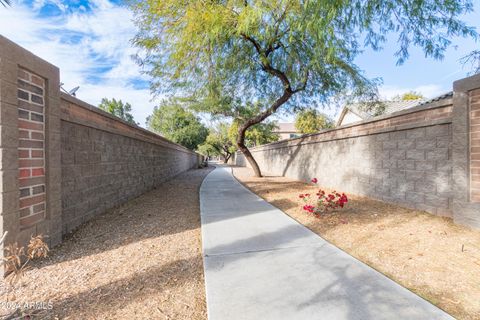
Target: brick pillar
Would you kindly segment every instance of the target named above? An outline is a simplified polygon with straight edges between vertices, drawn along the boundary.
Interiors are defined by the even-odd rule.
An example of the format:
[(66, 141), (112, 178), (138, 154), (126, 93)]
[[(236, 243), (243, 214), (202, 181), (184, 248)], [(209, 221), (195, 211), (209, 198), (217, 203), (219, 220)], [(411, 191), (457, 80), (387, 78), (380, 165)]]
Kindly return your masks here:
[(453, 209), (454, 222), (471, 226), (476, 228), (480, 228), (480, 74), (454, 82), (454, 88), (453, 111), (453, 144), (452, 148), (454, 188)]
[(60, 106), (59, 73), (58, 68), (41, 59), (0, 35), (0, 216), (0, 232), (9, 231), (6, 243), (17, 242), (21, 245), (25, 245), (31, 236), (39, 234), (49, 235), (47, 240), (51, 245), (61, 242), (61, 205), (60, 126), (59, 112)]
[(46, 199), (45, 154), (45, 80), (38, 76), (19, 67), (17, 84), (19, 143), (18, 153), (19, 161), (19, 187), (20, 197), (19, 201), (20, 217), (20, 228), (23, 229), (30, 227), (45, 219)]

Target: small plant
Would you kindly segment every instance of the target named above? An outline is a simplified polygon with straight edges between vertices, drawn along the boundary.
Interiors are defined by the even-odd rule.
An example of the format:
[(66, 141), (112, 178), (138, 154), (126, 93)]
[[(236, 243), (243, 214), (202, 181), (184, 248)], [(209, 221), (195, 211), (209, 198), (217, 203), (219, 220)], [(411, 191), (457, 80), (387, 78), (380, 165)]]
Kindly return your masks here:
[[(15, 289), (15, 286), (29, 268), (28, 264), (34, 259), (47, 257), (49, 250), (48, 245), (44, 242), (42, 234), (31, 238), (26, 251), (24, 247), (19, 247), (17, 243), (11, 244), (5, 247), (5, 254), (2, 262), (5, 268), (6, 279), (10, 285), (12, 290)], [(1, 241), (3, 242), (6, 232)]]
[[(326, 213), (337, 209), (342, 208), (348, 203), (348, 196), (344, 193), (339, 193), (335, 191), (331, 193), (327, 194), (323, 189), (319, 189), (315, 196), (317, 197), (312, 197), (311, 194), (300, 194), (299, 198), (303, 200), (306, 204), (301, 208), (305, 211), (314, 215), (315, 217), (320, 218), (321, 215)], [(315, 184), (319, 181), (315, 177), (310, 181)]]

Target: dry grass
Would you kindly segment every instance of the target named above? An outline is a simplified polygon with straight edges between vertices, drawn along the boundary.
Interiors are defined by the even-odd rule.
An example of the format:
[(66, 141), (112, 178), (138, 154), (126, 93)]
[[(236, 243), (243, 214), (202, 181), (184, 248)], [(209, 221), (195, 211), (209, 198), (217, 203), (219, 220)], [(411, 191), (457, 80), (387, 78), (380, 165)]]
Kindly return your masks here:
[(346, 209), (319, 219), (305, 213), (301, 208), (302, 203), (298, 197), (299, 193), (310, 193), (317, 188), (308, 184), (282, 177), (254, 178), (251, 170), (246, 168), (234, 168), (235, 177), (254, 192), (341, 249), (390, 277), (397, 282), (413, 291), (459, 319), (480, 319), (480, 232), (453, 224), (451, 219), (434, 216), (427, 213), (408, 209), (365, 198), (352, 196)]
[(50, 252), (50, 258), (35, 264), (24, 276), (16, 293), (17, 303), (51, 302), (53, 309), (40, 312), (36, 318), (49, 319), (206, 319), (206, 313), (201, 246), (198, 188), (210, 169), (200, 169), (186, 172), (163, 184), (158, 188), (100, 216), (82, 226), (61, 245)]

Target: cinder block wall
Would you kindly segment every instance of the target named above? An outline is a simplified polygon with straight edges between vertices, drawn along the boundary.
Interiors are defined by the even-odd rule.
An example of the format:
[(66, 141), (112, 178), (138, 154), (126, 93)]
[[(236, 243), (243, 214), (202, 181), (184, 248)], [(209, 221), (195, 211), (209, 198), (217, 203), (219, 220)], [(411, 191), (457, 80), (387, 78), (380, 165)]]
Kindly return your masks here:
[(319, 181), (319, 185), (359, 195), (363, 195), (445, 216), (452, 216), (452, 169), (451, 146), (452, 139), (451, 122), (452, 102), (450, 98), (441, 104), (420, 107), (412, 111), (340, 128), (301, 138), (271, 144), (252, 149), (252, 153), (262, 169), (270, 173), (308, 181), (315, 176)]
[[(453, 98), (445, 99), (401, 112), (295, 139), (288, 140), (253, 148), (252, 153), (262, 170), (269, 173), (304, 180), (316, 177), (320, 185), (355, 194), (363, 195), (444, 216), (452, 217), (454, 222), (480, 229), (480, 74), (470, 77), (456, 81), (453, 85)], [(249, 164), (242, 155), (236, 154), (236, 165)]]
[(48, 235), (48, 241), (52, 246), (61, 242), (62, 236), (92, 217), (145, 192), (180, 173), (189, 169), (197, 167), (202, 158), (198, 154), (148, 131), (131, 125), (76, 98), (60, 93), (59, 69), (0, 35), (0, 232), (9, 231), (5, 243), (17, 242), (24, 246), (31, 237), (40, 234)]
[(61, 125), (62, 209), (62, 229), (64, 233), (71, 231), (82, 223), (112, 207), (138, 196), (180, 173), (189, 169), (198, 167), (200, 157), (194, 152), (143, 129), (135, 128), (111, 115), (66, 94), (61, 94)]

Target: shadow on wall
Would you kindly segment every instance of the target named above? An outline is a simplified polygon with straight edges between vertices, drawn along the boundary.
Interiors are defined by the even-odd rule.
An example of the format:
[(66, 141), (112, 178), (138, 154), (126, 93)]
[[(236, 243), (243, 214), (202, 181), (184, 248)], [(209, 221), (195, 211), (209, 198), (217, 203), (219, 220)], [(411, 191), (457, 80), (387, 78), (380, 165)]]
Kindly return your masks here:
[(302, 143), (303, 139), (292, 146), (252, 151), (262, 169), (268, 172), (304, 181), (316, 177), (320, 186), (386, 201), (444, 216), (451, 216), (452, 194), (452, 160), (451, 151), (452, 137), (450, 124), (437, 125), (349, 138), (312, 143)]

